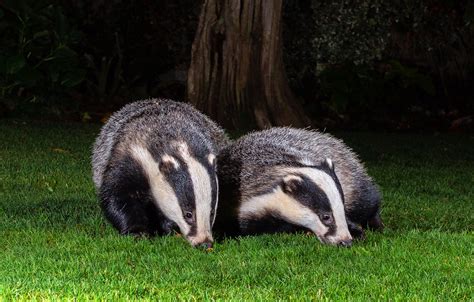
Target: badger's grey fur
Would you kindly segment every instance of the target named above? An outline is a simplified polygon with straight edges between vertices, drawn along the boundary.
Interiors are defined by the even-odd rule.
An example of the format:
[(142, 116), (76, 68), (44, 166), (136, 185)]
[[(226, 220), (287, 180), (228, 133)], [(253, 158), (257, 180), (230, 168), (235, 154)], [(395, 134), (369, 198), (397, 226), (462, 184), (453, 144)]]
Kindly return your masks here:
[[(218, 175), (221, 188), (218, 220), (215, 228), (229, 234), (250, 234), (262, 232), (291, 231), (309, 228), (293, 222), (289, 223), (282, 212), (288, 210), (284, 207), (266, 214), (264, 209), (251, 209), (260, 213), (252, 219), (247, 219), (243, 213), (246, 208), (246, 202), (273, 197), (273, 205), (280, 204), (285, 195), (294, 195), (290, 188), (314, 197), (309, 202), (315, 211), (323, 205), (314, 205), (320, 199), (326, 199), (328, 191), (334, 191), (335, 186), (340, 188), (345, 208), (348, 225), (352, 235), (357, 237), (363, 235), (361, 226), (382, 227), (380, 216), (380, 195), (376, 186), (355, 154), (341, 141), (329, 135), (314, 131), (290, 128), (274, 128), (248, 134), (222, 150), (218, 157)], [(329, 181), (324, 185), (317, 183), (313, 190), (307, 176), (313, 170), (323, 171), (333, 178), (334, 184)], [(310, 204), (304, 205), (311, 208)], [(301, 198), (297, 197), (302, 204)], [(324, 194), (320, 194), (322, 189)]]
[(215, 219), (218, 187), (215, 158), (221, 148), (227, 144), (228, 140), (223, 130), (208, 118), (189, 105), (159, 98), (131, 103), (112, 115), (101, 131), (94, 145), (92, 158), (93, 178), (105, 217), (123, 234), (147, 235), (166, 234), (177, 229), (194, 245), (203, 244), (208, 245), (212, 243), (211, 225)]

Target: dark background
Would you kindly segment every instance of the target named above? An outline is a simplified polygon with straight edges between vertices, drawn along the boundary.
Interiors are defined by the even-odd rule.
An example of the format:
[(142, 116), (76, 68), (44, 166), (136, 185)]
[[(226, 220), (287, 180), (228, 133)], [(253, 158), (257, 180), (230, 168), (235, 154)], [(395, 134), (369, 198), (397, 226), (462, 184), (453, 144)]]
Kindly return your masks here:
[[(329, 128), (412, 131), (473, 131), (474, 97), (474, 1), (355, 1), (293, 0), (284, 2), (284, 59), (292, 91), (303, 101), (306, 111), (318, 127)], [(96, 122), (104, 119), (112, 112), (128, 102), (149, 97), (164, 97), (186, 101), (186, 76), (202, 1), (170, 0), (153, 1), (87, 0), (42, 1), (24, 0), (5, 0), (0, 3), (0, 118), (20, 118)]]

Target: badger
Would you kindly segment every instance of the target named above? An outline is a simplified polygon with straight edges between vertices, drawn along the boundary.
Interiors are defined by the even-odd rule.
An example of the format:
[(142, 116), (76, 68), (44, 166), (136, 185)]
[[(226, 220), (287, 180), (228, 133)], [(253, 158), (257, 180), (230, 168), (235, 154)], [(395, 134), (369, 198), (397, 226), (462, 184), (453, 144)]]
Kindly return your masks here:
[(220, 185), (220, 201), (215, 230), (226, 235), (252, 235), (264, 233), (307, 231), (315, 234), (321, 242), (335, 245), (350, 246), (354, 237), (363, 239), (365, 227), (379, 229), (383, 226), (380, 216), (381, 197), (378, 188), (368, 175), (355, 153), (341, 141), (329, 135), (315, 131), (282, 127), (252, 133), (242, 137), (222, 150), (218, 156), (218, 177)]
[(121, 234), (139, 236), (163, 235), (178, 231), (194, 246), (212, 247), (213, 239), (211, 230), (216, 216), (216, 209), (218, 202), (218, 182), (216, 172), (216, 155), (228, 142), (228, 138), (222, 129), (207, 117), (188, 104), (162, 99), (151, 99), (131, 103), (114, 113), (100, 131), (93, 147), (92, 162), (93, 180), (104, 215)]

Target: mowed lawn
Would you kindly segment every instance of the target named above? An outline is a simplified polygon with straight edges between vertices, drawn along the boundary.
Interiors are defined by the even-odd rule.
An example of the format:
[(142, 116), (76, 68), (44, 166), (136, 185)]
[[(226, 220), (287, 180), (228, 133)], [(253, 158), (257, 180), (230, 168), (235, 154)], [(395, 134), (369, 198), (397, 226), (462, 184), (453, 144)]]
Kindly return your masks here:
[(176, 236), (139, 240), (119, 236), (102, 217), (91, 180), (90, 163), (90, 148), (100, 125), (40, 123), (0, 120), (0, 300), (39, 299), (146, 299), (150, 300), (179, 298), (187, 300), (217, 299), (252, 300), (288, 299), (305, 300), (401, 300), (474, 301), (474, 134), (426, 134), (338, 133), (361, 157), (380, 186), (384, 196), (382, 216), (387, 227), (383, 233), (368, 233), (366, 241), (357, 243), (351, 248), (339, 248), (321, 245), (314, 237), (302, 234), (250, 237), (216, 243), (214, 252), (207, 253), (191, 248), (184, 239)]

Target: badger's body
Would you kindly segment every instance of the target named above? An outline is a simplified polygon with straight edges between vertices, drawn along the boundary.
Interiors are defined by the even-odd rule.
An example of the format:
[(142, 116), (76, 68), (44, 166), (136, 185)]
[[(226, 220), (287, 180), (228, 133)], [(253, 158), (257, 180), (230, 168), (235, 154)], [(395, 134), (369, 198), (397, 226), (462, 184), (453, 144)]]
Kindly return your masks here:
[[(229, 234), (252, 234), (302, 230), (310, 230), (316, 233), (322, 242), (337, 243), (344, 240), (349, 241), (346, 231), (349, 227), (352, 236), (360, 236), (362, 231), (359, 226), (382, 227), (379, 214), (380, 196), (377, 188), (354, 153), (341, 141), (327, 134), (307, 130), (288, 128), (273, 128), (271, 129), (252, 133), (241, 138), (222, 150), (218, 157), (218, 174), (221, 189), (218, 220), (215, 225), (217, 229)], [(325, 232), (339, 232), (333, 228), (341, 229), (339, 235), (331, 241), (320, 237), (325, 235), (306, 225), (322, 223), (327, 228), (321, 227)], [(322, 219), (324, 212), (331, 214), (336, 223), (325, 223)], [(312, 212), (318, 213), (311, 221), (304, 221)], [(344, 203), (342, 211), (338, 205), (338, 199)], [(345, 209), (347, 220), (341, 219)]]
[(152, 99), (129, 104), (113, 114), (101, 131), (94, 145), (92, 159), (93, 179), (105, 216), (121, 234), (145, 235), (166, 234), (178, 229), (193, 245), (212, 243), (211, 226), (215, 218), (218, 186), (215, 169), (215, 157), (220, 149), (227, 143), (227, 136), (215, 123), (189, 105), (161, 99)]

